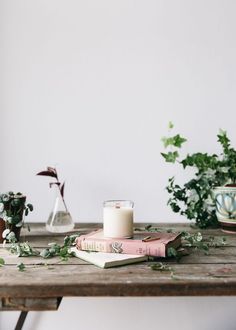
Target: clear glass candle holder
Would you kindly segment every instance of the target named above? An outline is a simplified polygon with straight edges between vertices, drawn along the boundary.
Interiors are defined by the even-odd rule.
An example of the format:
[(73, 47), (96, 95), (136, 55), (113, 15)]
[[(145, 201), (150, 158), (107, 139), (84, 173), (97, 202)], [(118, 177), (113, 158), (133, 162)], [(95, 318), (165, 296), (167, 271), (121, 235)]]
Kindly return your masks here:
[(108, 200), (103, 203), (103, 224), (104, 236), (112, 238), (129, 238), (133, 237), (133, 216), (134, 202), (127, 200)]

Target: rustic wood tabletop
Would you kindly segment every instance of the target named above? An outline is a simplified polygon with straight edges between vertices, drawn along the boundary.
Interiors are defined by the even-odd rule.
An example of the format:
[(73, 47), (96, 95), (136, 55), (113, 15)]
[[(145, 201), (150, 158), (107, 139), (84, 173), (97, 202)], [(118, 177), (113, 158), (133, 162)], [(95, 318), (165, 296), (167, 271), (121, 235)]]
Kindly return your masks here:
[[(13, 255), (4, 247), (0, 247), (0, 257), (4, 258), (6, 263), (0, 270), (0, 310), (20, 310), (24, 311), (35, 310), (56, 310), (62, 297), (70, 296), (179, 296), (236, 295), (236, 235), (225, 234), (218, 230), (202, 230), (204, 237), (215, 236), (225, 236), (227, 245), (217, 248), (210, 248), (209, 255), (205, 255), (203, 251), (193, 251), (178, 262), (174, 259), (153, 261), (107, 269), (101, 269), (77, 258), (71, 258), (67, 261), (62, 261), (57, 257), (49, 259), (43, 259), (39, 257), (17, 257)], [(30, 224), (31, 231), (23, 230), (21, 239), (28, 242), (34, 247), (39, 249), (47, 247), (49, 242), (63, 243), (64, 234), (51, 234), (46, 232), (44, 224)], [(195, 233), (199, 229), (192, 229), (186, 224), (152, 224), (157, 227), (172, 228), (177, 231), (187, 230)], [(150, 264), (159, 261), (167, 262), (171, 266), (172, 271), (159, 272), (151, 269)], [(75, 232), (86, 233), (100, 227), (102, 224), (76, 224)], [(26, 265), (25, 271), (19, 271), (16, 265), (22, 262)], [(144, 228), (145, 224), (137, 224), (136, 227)]]

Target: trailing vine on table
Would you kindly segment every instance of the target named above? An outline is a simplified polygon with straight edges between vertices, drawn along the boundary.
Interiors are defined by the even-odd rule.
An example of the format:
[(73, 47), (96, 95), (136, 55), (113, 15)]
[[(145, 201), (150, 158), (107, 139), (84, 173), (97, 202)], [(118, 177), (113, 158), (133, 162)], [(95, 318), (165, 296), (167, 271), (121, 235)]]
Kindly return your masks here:
[[(68, 261), (68, 259), (75, 256), (74, 252), (71, 252), (71, 247), (75, 245), (75, 241), (79, 234), (72, 234), (74, 235), (69, 235), (64, 238), (63, 244), (58, 244), (53, 242), (48, 244), (48, 247), (40, 251), (32, 247), (28, 242), (24, 242), (18, 243), (14, 241), (9, 244), (8, 250), (19, 257), (27, 257), (38, 256), (47, 259), (55, 257), (60, 257), (61, 261)], [(176, 249), (172, 247), (167, 249), (167, 254), (168, 258), (174, 258), (178, 261), (183, 257), (197, 250), (202, 251), (206, 254), (209, 254), (209, 248), (220, 248), (226, 246), (226, 241), (225, 237), (217, 237), (211, 236), (204, 239), (201, 233), (202, 232), (190, 233), (186, 231), (181, 232), (182, 243), (180, 248)], [(171, 271), (174, 278), (174, 275), (172, 269), (169, 265), (159, 262), (155, 263), (155, 258), (149, 256), (149, 261), (154, 261), (150, 266), (152, 270), (159, 271)], [(145, 231), (154, 232), (174, 232), (174, 229), (165, 229), (158, 227), (154, 227), (151, 225), (147, 225), (144, 229)], [(18, 271), (26, 271), (26, 266), (22, 262), (17, 265)], [(0, 267), (4, 266), (5, 262), (3, 258), (0, 258)], [(139, 228), (135, 228), (135, 231), (143, 231), (143, 229)], [(42, 265), (46, 265), (44, 262)]]

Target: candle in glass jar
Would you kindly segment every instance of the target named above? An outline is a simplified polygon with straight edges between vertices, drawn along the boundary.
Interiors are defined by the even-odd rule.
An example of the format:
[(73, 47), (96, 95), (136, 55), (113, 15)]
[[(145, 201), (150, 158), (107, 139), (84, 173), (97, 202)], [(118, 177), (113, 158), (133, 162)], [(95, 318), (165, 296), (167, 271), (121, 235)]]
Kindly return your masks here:
[(118, 200), (111, 201), (105, 201), (103, 209), (103, 228), (105, 237), (118, 238), (128, 238), (133, 237), (133, 208), (134, 204), (132, 201)]

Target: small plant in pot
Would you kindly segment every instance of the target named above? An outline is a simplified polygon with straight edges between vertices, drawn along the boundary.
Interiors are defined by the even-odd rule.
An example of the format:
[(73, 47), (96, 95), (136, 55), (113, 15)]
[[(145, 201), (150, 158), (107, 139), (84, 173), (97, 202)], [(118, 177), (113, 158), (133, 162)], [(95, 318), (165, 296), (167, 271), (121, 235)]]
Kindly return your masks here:
[[(161, 153), (167, 163), (178, 163), (184, 169), (191, 168), (194, 170), (193, 177), (184, 184), (182, 186), (176, 183), (175, 178), (171, 177), (166, 188), (170, 196), (168, 204), (174, 212), (179, 213), (191, 220), (195, 220), (196, 225), (201, 228), (216, 227), (220, 224), (225, 230), (225, 220), (230, 218), (231, 229), (236, 229), (236, 154), (236, 150), (232, 147), (226, 132), (221, 130), (217, 136), (220, 144), (222, 148), (222, 152), (218, 155), (199, 152), (185, 155), (183, 158), (180, 154), (181, 147), (187, 140), (178, 134), (162, 138), (164, 147), (168, 149), (166, 153)], [(227, 194), (230, 189), (230, 198), (223, 198), (224, 194)], [(171, 122), (168, 129), (173, 130), (173, 124)], [(223, 216), (222, 207), (225, 207), (224, 212), (225, 219)]]
[(0, 194), (0, 242), (1, 244), (4, 240), (12, 242), (15, 242), (19, 240), (20, 234), (21, 229), (24, 223), (24, 216), (27, 216), (30, 211), (33, 211), (33, 205), (26, 202), (26, 196), (21, 193), (15, 193), (10, 191), (10, 192)]
[(234, 233), (236, 234), (236, 185), (231, 184), (224, 186), (220, 187), (216, 187), (214, 190), (214, 195), (216, 203), (216, 214), (219, 222), (223, 231), (225, 232)]

